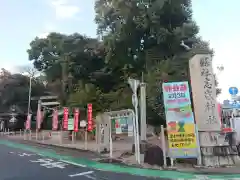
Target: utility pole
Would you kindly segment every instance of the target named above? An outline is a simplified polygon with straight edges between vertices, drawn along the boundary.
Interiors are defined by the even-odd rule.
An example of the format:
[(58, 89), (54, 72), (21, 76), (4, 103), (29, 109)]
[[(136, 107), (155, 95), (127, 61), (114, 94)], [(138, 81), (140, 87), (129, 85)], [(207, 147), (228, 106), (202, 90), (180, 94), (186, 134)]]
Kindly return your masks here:
[(140, 128), (141, 126), (141, 140), (145, 140), (147, 139), (146, 134), (147, 134), (146, 129), (147, 131), (146, 116), (146, 83), (143, 82), (143, 80), (140, 84), (140, 112), (141, 124)]
[(68, 56), (66, 55), (64, 55), (62, 62), (61, 60), (62, 76), (62, 104), (65, 105), (67, 100), (66, 93), (66, 86), (68, 82)]

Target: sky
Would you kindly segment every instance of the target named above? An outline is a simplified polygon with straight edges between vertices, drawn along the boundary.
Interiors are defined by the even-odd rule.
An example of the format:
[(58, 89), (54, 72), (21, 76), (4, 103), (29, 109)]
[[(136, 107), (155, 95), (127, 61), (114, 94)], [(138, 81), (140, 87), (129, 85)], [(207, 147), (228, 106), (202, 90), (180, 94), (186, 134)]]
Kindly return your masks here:
[[(27, 52), (26, 51), (29, 47), (29, 43), (37, 36), (44, 37), (50, 32), (54, 31), (68, 34), (78, 32), (92, 37), (96, 37), (96, 25), (94, 22), (94, 0), (0, 0), (0, 7), (0, 68), (5, 68), (11, 71), (16, 70), (16, 67), (29, 64)], [(234, 86), (238, 87), (240, 89), (240, 72), (240, 60), (238, 64), (238, 61), (240, 49), (239, 43), (240, 41), (240, 22), (237, 18), (240, 2), (239, 0), (228, 0), (227, 2), (222, 0), (193, 0), (193, 15), (194, 19), (200, 27), (200, 35), (205, 40), (210, 42), (210, 46), (214, 49), (215, 53), (213, 61), (214, 69), (218, 76), (219, 85), (222, 90), (219, 100), (221, 101), (229, 97), (228, 91), (229, 87)], [(224, 71), (219, 73), (215, 68), (222, 65), (224, 66)]]

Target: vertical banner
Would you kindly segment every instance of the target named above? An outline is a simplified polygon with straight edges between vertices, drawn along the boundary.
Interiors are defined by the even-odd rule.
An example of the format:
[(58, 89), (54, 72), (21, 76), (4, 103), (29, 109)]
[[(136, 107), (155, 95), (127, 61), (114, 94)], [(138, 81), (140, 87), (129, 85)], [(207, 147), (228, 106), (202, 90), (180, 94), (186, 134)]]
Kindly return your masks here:
[(170, 157), (175, 158), (194, 158), (198, 156), (198, 151), (197, 146), (195, 126), (193, 113), (191, 107), (191, 103), (188, 82), (173, 82), (169, 83), (163, 83), (162, 88), (163, 92), (166, 120), (168, 133), (169, 149)]
[(56, 109), (54, 109), (52, 119), (52, 130), (57, 130), (58, 128), (58, 110)]
[(63, 112), (63, 130), (68, 130), (68, 121), (69, 111), (67, 107), (64, 107)]
[(92, 104), (88, 104), (87, 108), (88, 120), (88, 124), (87, 129), (88, 131), (92, 131), (93, 129), (92, 114)]
[(78, 132), (79, 122), (79, 109), (77, 108), (75, 108), (74, 113), (74, 132)]
[(37, 112), (36, 121), (36, 128), (37, 130), (41, 129), (42, 117), (42, 113), (40, 109), (38, 108)]
[(28, 113), (27, 118), (25, 125), (25, 129), (27, 130), (30, 130), (31, 128), (31, 119), (32, 115), (30, 113), (29, 115)]

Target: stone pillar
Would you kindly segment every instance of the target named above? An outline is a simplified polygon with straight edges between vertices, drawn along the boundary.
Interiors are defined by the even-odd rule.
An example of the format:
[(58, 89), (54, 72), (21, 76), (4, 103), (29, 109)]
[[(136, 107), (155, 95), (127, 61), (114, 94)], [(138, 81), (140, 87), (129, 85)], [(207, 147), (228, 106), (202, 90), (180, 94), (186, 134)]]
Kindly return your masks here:
[(234, 144), (229, 141), (231, 135), (226, 133), (222, 133), (221, 128), (221, 122), (218, 115), (216, 96), (215, 79), (212, 66), (212, 60), (211, 55), (203, 54), (199, 54), (191, 58), (189, 64), (190, 71), (192, 92), (194, 109), (195, 119), (199, 134), (199, 141), (201, 149), (202, 160), (202, 164), (206, 166), (213, 166), (230, 165), (234, 164), (237, 157), (236, 149)]

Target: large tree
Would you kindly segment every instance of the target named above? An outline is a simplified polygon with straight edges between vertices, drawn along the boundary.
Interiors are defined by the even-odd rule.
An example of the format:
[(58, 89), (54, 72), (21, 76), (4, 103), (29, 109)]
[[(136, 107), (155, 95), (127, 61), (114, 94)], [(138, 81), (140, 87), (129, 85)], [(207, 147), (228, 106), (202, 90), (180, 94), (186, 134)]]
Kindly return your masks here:
[[(51, 33), (45, 38), (35, 38), (30, 44), (30, 48), (28, 51), (30, 61), (33, 61), (34, 66), (40, 71), (45, 73), (48, 84), (60, 98), (63, 105), (76, 106), (86, 106), (87, 102), (94, 102), (95, 106), (99, 106), (98, 110), (101, 111), (108, 108), (111, 105), (107, 105), (102, 101), (106, 101), (105, 94), (113, 90), (113, 86), (118, 83), (118, 76), (111, 71), (106, 65), (104, 60), (105, 53), (103, 44), (96, 39), (86, 37), (76, 33), (71, 35), (66, 35), (58, 33)], [(76, 102), (76, 98), (78, 98), (78, 102)], [(108, 103), (111, 100), (107, 99)]]
[(152, 115), (149, 119), (150, 123), (160, 123), (159, 118), (164, 119), (164, 114), (163, 114), (161, 85), (164, 80), (177, 81), (188, 80), (189, 76), (188, 69), (188, 61), (190, 57), (199, 52), (204, 53), (212, 53), (212, 51), (207, 43), (201, 40), (197, 35), (200, 30), (192, 18), (192, 8), (190, 0), (180, 0), (176, 1), (170, 0), (143, 0), (139, 1), (133, 0), (126, 1), (118, 0), (97, 0), (95, 5), (96, 15), (96, 22), (98, 25), (98, 32), (103, 38), (107, 54), (106, 60), (111, 68), (121, 72), (121, 76), (126, 78), (129, 76), (141, 78), (141, 73), (145, 74), (145, 80), (148, 84), (147, 88), (148, 104), (148, 113)]
[(140, 0), (96, 0), (95, 8), (96, 14), (97, 31), (102, 40), (86, 37), (76, 33), (71, 35), (66, 35), (58, 33), (51, 33), (45, 38), (36, 38), (30, 44), (30, 48), (28, 51), (29, 59), (39, 71), (44, 72), (49, 83), (56, 91), (62, 99), (62, 103), (65, 105), (81, 107), (92, 101), (96, 111), (117, 110), (124, 108), (132, 108), (131, 101), (131, 90), (127, 83), (127, 77), (142, 79), (147, 82), (147, 115), (149, 123), (153, 124), (157, 124), (161, 123), (160, 119), (164, 120), (163, 106), (161, 85), (163, 81), (178, 81), (189, 80), (188, 65), (188, 61), (195, 53), (213, 53), (208, 44), (198, 36), (199, 29), (192, 17), (192, 9), (190, 0)]

